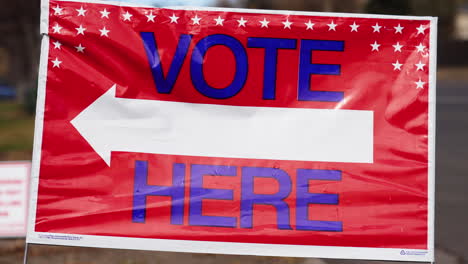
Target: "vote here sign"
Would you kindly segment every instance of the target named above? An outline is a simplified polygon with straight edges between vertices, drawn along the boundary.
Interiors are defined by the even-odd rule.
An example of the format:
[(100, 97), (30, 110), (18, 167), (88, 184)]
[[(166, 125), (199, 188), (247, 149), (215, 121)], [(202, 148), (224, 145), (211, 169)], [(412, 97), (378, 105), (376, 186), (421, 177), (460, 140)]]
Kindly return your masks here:
[(30, 173), (30, 162), (0, 162), (0, 237), (24, 237), (26, 236), (28, 197), (28, 192)]
[(42, 6), (42, 25), (43, 41), (33, 175), (35, 180), (28, 237), (30, 243), (212, 253), (428, 261), (433, 259), (434, 122), (436, 22), (434, 18), (202, 8), (170, 9), (132, 6), (121, 3), (52, 0)]

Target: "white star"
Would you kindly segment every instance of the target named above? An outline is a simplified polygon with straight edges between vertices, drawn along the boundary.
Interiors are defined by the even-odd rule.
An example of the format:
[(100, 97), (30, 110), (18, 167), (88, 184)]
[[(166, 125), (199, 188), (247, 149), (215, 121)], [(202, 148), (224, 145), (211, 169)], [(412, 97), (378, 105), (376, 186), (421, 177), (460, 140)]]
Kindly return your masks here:
[(107, 36), (108, 38), (108, 32), (109, 34), (110, 30), (107, 30), (105, 26), (101, 29), (98, 30), (102, 33), (101, 34), (100, 36)]
[(77, 52), (82, 53), (84, 53), (85, 47), (82, 46), (80, 42), (79, 46), (77, 46), (75, 47), (77, 51)]
[(382, 46), (376, 42), (378, 41), (376, 41), (372, 44), (370, 44), (372, 47), (372, 51), (379, 51), (379, 47)]
[(109, 16), (110, 12), (109, 12), (105, 9), (101, 11), (100, 10), (101, 16), (101, 18), (109, 18)]
[(179, 17), (178, 17), (173, 13), (171, 17), (169, 17), (171, 21), (169, 22), (172, 23), (176, 23), (177, 25), (178, 21)]
[(401, 52), (402, 52), (401, 48), (405, 46), (403, 45), (401, 45), (398, 41), (397, 44), (393, 45), (394, 49), (395, 49), (394, 52), (398, 52), (396, 51)]
[(245, 27), (246, 27), (246, 23), (249, 21), (245, 20), (244, 19), (242, 16), (241, 19), (236, 21), (239, 23), (238, 27), (242, 27), (240, 26)]
[(424, 52), (426, 47), (421, 43), (417, 46), (416, 45), (417, 51), (418, 52)]
[(380, 29), (383, 27), (381, 26), (377, 23), (375, 23), (377, 24), (371, 27), (375, 30), (372, 32), (379, 32), (380, 34)]
[(223, 23), (224, 19), (222, 19), (219, 15), (218, 18), (214, 19), (215, 22), (216, 20), (216, 25), (220, 25), (223, 26)]
[(155, 22), (154, 19), (156, 17), (150, 10), (150, 12), (147, 16), (146, 14), (147, 20), (147, 22), (151, 22), (149, 21), (154, 22)]
[(414, 83), (418, 86), (415, 88), (419, 89), (423, 89), (425, 84), (427, 83), (423, 82), (420, 78), (418, 82), (416, 82)]
[(85, 13), (88, 11), (84, 9), (83, 8), (81, 5), (80, 9), (76, 9), (77, 13), (78, 11), (78, 16), (85, 16)]
[(52, 27), (53, 31), (53, 33), (60, 33), (60, 32), (62, 28), (61, 26), (60, 26), (56, 23), (54, 27)]
[(63, 62), (59, 60), (58, 59), (56, 56), (55, 60), (52, 61), (53, 65), (53, 68), (58, 67), (56, 68), (60, 68), (60, 64)]
[(54, 42), (53, 41), (54, 47), (54, 49), (61, 49), (61, 45), (63, 45), (58, 41)]
[(334, 23), (334, 22), (333, 20), (330, 24), (326, 24), (329, 26), (329, 31), (336, 31), (336, 26), (338, 25)]
[(194, 15), (196, 16), (190, 19), (193, 21), (193, 25), (200, 25), (200, 22), (201, 18), (196, 15)]
[(394, 70), (400, 70), (401, 72), (401, 66), (404, 64), (399, 63), (398, 59), (395, 64), (394, 62), (392, 65), (394, 66)]
[(284, 29), (288, 28), (291, 29), (291, 25), (294, 24), (287, 19), (286, 21), (282, 22), (284, 26)]
[(56, 15), (60, 15), (62, 14), (63, 8), (59, 7), (59, 6), (58, 4), (55, 8), (51, 8), (54, 10), (54, 14)]
[(424, 70), (424, 66), (427, 64), (423, 64), (420, 60), (419, 63), (414, 65), (417, 67), (417, 71), (421, 70), (422, 72)]
[(421, 25), (417, 28), (416, 28), (418, 32), (418, 36), (420, 34), (425, 34), (425, 30), (426, 28), (422, 25)]
[(395, 34), (398, 33), (402, 34), (402, 32), (404, 28), (405, 27), (402, 27), (399, 23), (398, 26), (394, 27), (395, 29)]
[(130, 14), (127, 10), (126, 13), (122, 15), (123, 17), (123, 21), (131, 21), (131, 17), (134, 15)]
[(263, 21), (259, 21), (261, 24), (262, 29), (264, 27), (268, 28), (268, 24), (271, 22), (267, 20), (266, 19), (265, 17)]
[(358, 27), (359, 29), (360, 25), (357, 25), (354, 21), (353, 25), (350, 25), (351, 29), (351, 32), (355, 31), (353, 32), (358, 32)]
[(313, 30), (313, 28), (315, 24), (311, 22), (311, 21), (310, 19), (307, 23), (303, 23), (307, 26), (306, 30)]
[(81, 24), (79, 28), (76, 28), (77, 32), (77, 35), (84, 35), (84, 30), (85, 32), (86, 28), (84, 28)]

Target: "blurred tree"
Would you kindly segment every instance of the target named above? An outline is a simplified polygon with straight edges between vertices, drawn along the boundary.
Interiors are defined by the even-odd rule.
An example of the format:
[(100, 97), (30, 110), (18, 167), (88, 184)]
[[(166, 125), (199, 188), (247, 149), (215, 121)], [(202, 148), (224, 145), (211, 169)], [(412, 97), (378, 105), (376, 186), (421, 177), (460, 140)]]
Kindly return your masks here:
[(439, 17), (439, 30), (438, 34), (440, 39), (445, 41), (452, 40), (454, 36), (455, 20), (457, 13), (457, 7), (461, 2), (457, 0), (413, 0), (412, 2), (414, 15), (429, 16), (435, 16)]
[(247, 0), (247, 7), (253, 8), (266, 9), (298, 10), (299, 11), (315, 11), (338, 12), (358, 12), (362, 10), (360, 8), (366, 0), (345, 0), (347, 1), (339, 0), (290, 0), (286, 1), (282, 0)]
[(334, 0), (329, 2), (332, 2), (331, 11), (336, 12), (342, 12), (351, 13), (362, 12), (362, 8), (365, 4), (366, 0), (354, 0), (342, 1)]
[(4, 79), (7, 77), (8, 73), (8, 69), (9, 57), (7, 52), (6, 49), (0, 47), (0, 80)]
[(446, 41), (452, 41), (454, 33), (455, 21), (457, 14), (457, 7), (462, 4), (468, 4), (468, 0), (345, 0), (347, 1), (332, 0), (242, 0), (238, 1), (245, 1), (245, 5), (250, 8), (269, 9), (300, 10), (315, 11), (338, 12), (360, 12), (384, 14), (399, 15), (439, 16), (439, 39)]
[(217, 0), (216, 5), (218, 7), (233, 7), (231, 1), (227, 0)]
[[(9, 73), (7, 77), (8, 81), (16, 87), (18, 96), (18, 102), (23, 104), (30, 103), (34, 103), (35, 99), (34, 97), (37, 84), (37, 75), (39, 59), (40, 38), (39, 29), (40, 1), (19, 0), (13, 1), (2, 1), (2, 8), (0, 8), (0, 47), (7, 51), (9, 60)], [(27, 100), (33, 99), (32, 102)]]
[(251, 8), (264, 9), (276, 9), (287, 10), (310, 11), (321, 11), (325, 9), (329, 1), (317, 0), (290, 0), (286, 1), (282, 0), (247, 0), (247, 7)]
[(383, 14), (402, 15), (407, 15), (411, 14), (411, 2), (407, 0), (370, 0), (367, 4), (364, 12), (371, 13)]

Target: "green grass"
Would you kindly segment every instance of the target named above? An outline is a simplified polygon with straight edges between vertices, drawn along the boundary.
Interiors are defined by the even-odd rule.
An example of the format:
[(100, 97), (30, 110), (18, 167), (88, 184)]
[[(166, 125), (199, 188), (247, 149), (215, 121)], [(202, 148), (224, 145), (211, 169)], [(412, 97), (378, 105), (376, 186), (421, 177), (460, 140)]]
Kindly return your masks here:
[(32, 148), (33, 144), (34, 126), (34, 117), (25, 113), (21, 105), (11, 102), (0, 102), (0, 160), (27, 160), (31, 159)]

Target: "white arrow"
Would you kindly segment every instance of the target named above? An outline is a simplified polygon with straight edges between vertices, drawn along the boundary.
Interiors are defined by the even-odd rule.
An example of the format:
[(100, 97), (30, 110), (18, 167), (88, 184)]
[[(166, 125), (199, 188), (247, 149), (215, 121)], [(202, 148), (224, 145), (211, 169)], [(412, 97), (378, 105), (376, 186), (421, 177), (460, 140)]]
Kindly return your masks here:
[(116, 86), (115, 85), (77, 116), (71, 123), (110, 167), (111, 151), (197, 156), (237, 158), (284, 160), (369, 163), (373, 162), (373, 111), (341, 110), (232, 106), (118, 98), (115, 96)]

